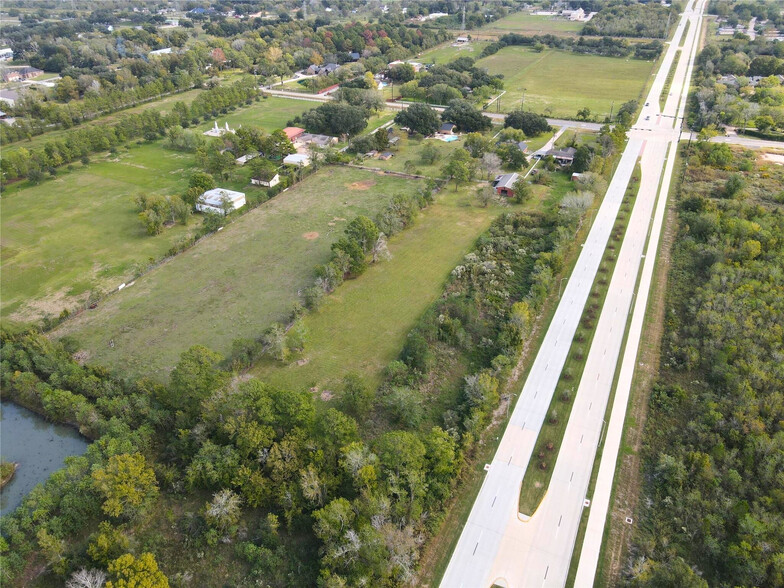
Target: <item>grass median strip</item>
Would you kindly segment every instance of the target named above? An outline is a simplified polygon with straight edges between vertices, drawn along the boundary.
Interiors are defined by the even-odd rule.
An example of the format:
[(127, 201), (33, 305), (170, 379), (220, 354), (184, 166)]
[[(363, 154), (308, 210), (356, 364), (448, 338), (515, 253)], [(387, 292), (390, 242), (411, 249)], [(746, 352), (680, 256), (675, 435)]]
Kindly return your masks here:
[(638, 162), (626, 191), (622, 205), (586, 305), (549, 408), (545, 422), (539, 434), (534, 455), (529, 462), (520, 490), (519, 513), (528, 516), (532, 516), (546, 494), (572, 408), (577, 384), (580, 380), (595, 331), (595, 327), (607, 292), (611, 276), (617, 260), (617, 252), (620, 248), (631, 212), (633, 200), (639, 190), (641, 171)]
[(679, 48), (676, 53), (666, 79), (661, 93), (659, 99), (660, 108), (663, 109), (666, 103), (677, 66), (682, 52)]

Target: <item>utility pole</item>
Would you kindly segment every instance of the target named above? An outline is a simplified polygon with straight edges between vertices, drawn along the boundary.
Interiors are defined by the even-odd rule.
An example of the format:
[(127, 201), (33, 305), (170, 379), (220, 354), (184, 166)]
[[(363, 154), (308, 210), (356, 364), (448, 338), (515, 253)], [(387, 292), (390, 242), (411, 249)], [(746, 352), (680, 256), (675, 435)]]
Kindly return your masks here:
[(302, 8), (303, 12), (303, 20), (306, 19), (307, 19), (307, 0), (303, 0)]
[(521, 112), (524, 108), (524, 103), (525, 93), (527, 89), (528, 88), (523, 88), (523, 92), (521, 100)]
[(614, 107), (614, 99), (611, 104), (610, 117), (609, 116), (610, 122), (612, 122), (612, 119)]
[(461, 30), (463, 30), (464, 31), (466, 27), (465, 23), (466, 15), (466, 2), (464, 2), (462, 8), (462, 21)]

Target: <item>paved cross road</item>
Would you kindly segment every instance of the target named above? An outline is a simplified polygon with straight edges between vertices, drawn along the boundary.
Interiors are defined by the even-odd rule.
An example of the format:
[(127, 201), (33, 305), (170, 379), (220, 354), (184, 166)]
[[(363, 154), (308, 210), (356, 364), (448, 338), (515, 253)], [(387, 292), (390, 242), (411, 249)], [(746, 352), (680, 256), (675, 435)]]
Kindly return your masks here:
[[(525, 383), (519, 399), (440, 586), (447, 588), (501, 586), (526, 588), (530, 586), (564, 586), (566, 580), (596, 451), (605, 428), (603, 420), (627, 321), (666, 157), (678, 140), (682, 114), (677, 112), (679, 101), (684, 101), (705, 0), (692, 0), (682, 16), (656, 76), (637, 123), (630, 132), (628, 142), (545, 337)], [(519, 490), (603, 254), (637, 158), (641, 158), (642, 180), (595, 334), (547, 494), (531, 518), (518, 515)], [(679, 61), (664, 111), (660, 112), (659, 98), (688, 22), (692, 22), (681, 49), (687, 58)], [(593, 573), (587, 568), (578, 586), (591, 586)]]

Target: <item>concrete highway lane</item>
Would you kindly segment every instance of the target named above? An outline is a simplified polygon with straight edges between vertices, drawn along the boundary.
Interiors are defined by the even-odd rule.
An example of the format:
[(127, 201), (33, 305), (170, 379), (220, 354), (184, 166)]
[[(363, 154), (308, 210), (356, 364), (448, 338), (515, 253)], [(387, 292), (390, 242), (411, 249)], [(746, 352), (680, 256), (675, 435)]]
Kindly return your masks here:
[[(660, 113), (658, 100), (688, 21), (692, 21), (684, 45), (682, 54), (692, 56), (704, 0), (699, 0), (696, 10), (692, 2), (682, 16), (638, 120), (635, 125), (609, 187), (521, 393), (499, 447), (442, 580), (441, 587), (487, 587), (495, 583), (506, 587), (561, 586), (565, 584), (596, 451), (605, 426), (603, 421), (652, 216), (669, 146), (677, 140), (680, 121), (676, 115), (679, 98), (686, 93), (690, 59), (680, 60), (672, 83), (673, 95)], [(519, 488), (533, 451), (624, 195), (638, 157), (642, 168), (642, 185), (638, 193), (588, 357), (548, 491), (538, 510), (528, 519), (518, 514)]]

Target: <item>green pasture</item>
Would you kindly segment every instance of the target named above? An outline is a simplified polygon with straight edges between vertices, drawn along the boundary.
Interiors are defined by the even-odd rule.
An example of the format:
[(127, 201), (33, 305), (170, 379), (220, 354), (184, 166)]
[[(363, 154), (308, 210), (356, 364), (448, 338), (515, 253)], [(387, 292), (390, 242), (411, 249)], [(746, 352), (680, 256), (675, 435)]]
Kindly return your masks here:
[(47, 314), (57, 315), (65, 308), (71, 309), (85, 299), (91, 289), (115, 288), (132, 274), (134, 264), (162, 256), (173, 244), (198, 223), (192, 220), (189, 228), (176, 225), (153, 237), (147, 235), (137, 216), (133, 200), (137, 194), (168, 194), (184, 192), (193, 166), (193, 156), (165, 150), (158, 144), (147, 144), (92, 162), (87, 167), (75, 163), (75, 170), (34, 186), (25, 181), (9, 186), (3, 194), (2, 209), (2, 270), (0, 314), (3, 318), (21, 322), (36, 320)]
[(486, 34), (493, 33), (497, 34), (514, 33), (529, 35), (542, 35), (546, 34), (561, 35), (577, 35), (583, 27), (583, 22), (570, 21), (560, 17), (539, 15), (535, 15), (525, 12), (517, 12), (486, 25), (477, 31), (478, 34)]
[(319, 103), (275, 97), (267, 97), (253, 103), (249, 106), (243, 107), (224, 115), (219, 115), (216, 120), (200, 124), (197, 128), (202, 132), (212, 128), (216, 121), (219, 127), (223, 127), (227, 121), (231, 128), (236, 128), (241, 125), (257, 127), (269, 132), (286, 127), (287, 121), (304, 112), (318, 106)]
[(652, 72), (653, 64), (643, 60), (586, 55), (557, 50), (547, 49), (539, 53), (527, 47), (511, 46), (479, 61), (477, 65), (486, 68), (493, 74), (503, 74), (506, 93), (501, 100), (501, 109), (507, 112), (521, 107), (555, 117), (574, 118), (578, 110), (586, 107), (590, 109), (593, 116), (597, 115), (602, 119), (609, 114), (613, 101), (616, 109), (625, 101), (639, 98), (644, 86)]
[(435, 63), (436, 64), (443, 64), (448, 63), (460, 57), (468, 56), (476, 60), (479, 59), (482, 50), (488, 43), (484, 41), (473, 41), (468, 44), (461, 46), (454, 46), (450, 43), (431, 49), (417, 55), (415, 61), (425, 64)]
[(134, 285), (104, 300), (99, 307), (69, 321), (58, 329), (55, 336), (72, 335), (93, 362), (117, 368), (130, 375), (148, 375), (162, 379), (189, 346), (201, 344), (228, 355), (235, 339), (259, 337), (273, 321), (286, 321), (300, 290), (312, 284), (315, 266), (328, 260), (331, 245), (341, 234), (346, 223), (359, 214), (374, 215), (393, 194), (413, 193), (422, 183), (354, 169), (330, 167), (322, 170), (226, 226), (223, 230), (204, 239), (192, 248), (138, 279)]
[(505, 209), (498, 206), (480, 207), (473, 195), (473, 186), (454, 192), (451, 186), (441, 192), (436, 202), (422, 213), (413, 226), (393, 237), (388, 244), (392, 259), (371, 266), (363, 275), (340, 286), (315, 313), (307, 315), (304, 320), (308, 333), (307, 347), (301, 358), (286, 364), (265, 359), (252, 370), (255, 376), (276, 385), (294, 388), (314, 387), (321, 391), (340, 392), (342, 378), (349, 372), (358, 372), (372, 388), (378, 385), (384, 367), (399, 354), (406, 336), (421, 315), (440, 293), (449, 274), (471, 248), (479, 235), (486, 230), (493, 218)]

